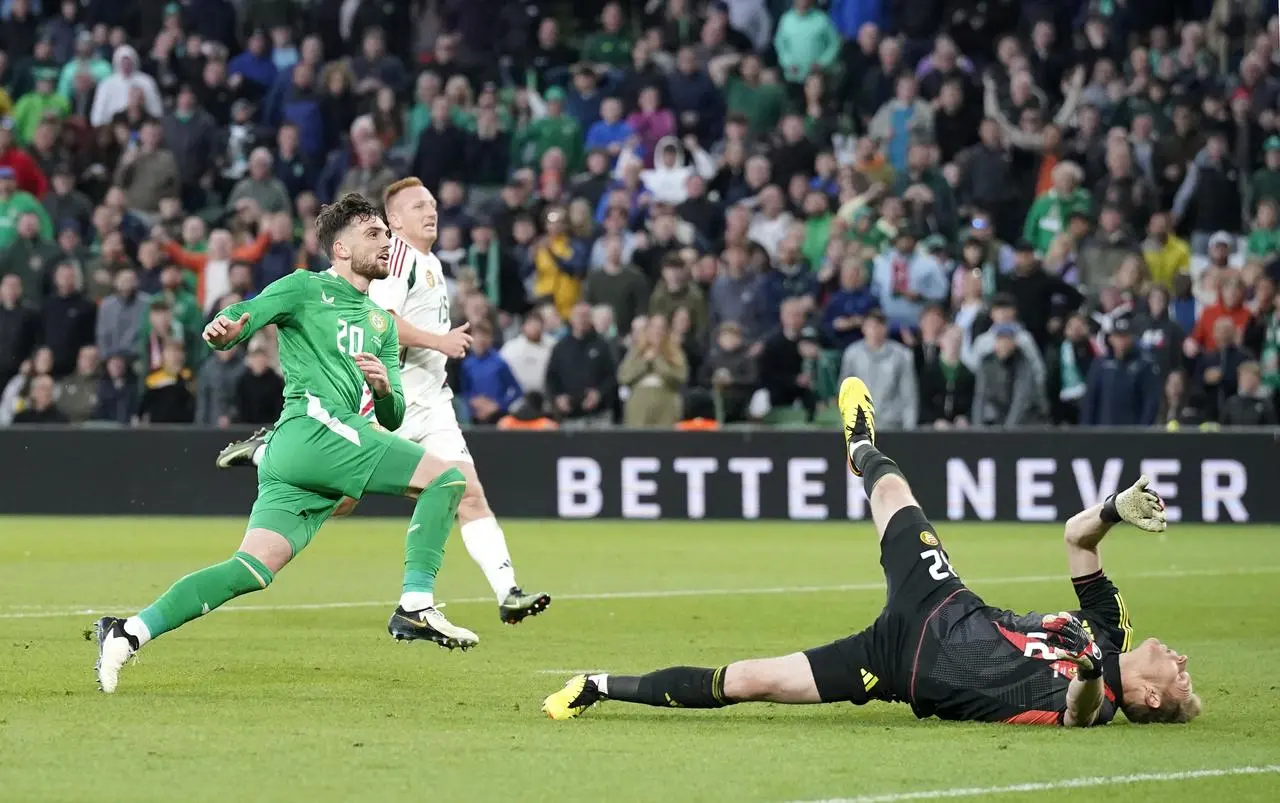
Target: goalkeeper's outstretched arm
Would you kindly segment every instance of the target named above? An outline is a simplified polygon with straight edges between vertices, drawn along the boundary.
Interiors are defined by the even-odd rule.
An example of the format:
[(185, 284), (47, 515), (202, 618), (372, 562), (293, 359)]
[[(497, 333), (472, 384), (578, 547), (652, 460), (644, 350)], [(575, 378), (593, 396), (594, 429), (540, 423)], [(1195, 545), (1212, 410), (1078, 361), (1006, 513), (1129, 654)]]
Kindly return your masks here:
[(1149, 488), (1149, 478), (1143, 475), (1132, 486), (1073, 516), (1066, 524), (1064, 536), (1070, 573), (1073, 578), (1093, 574), (1101, 569), (1101, 560), (1098, 548), (1100, 542), (1115, 524), (1124, 521), (1147, 532), (1163, 532), (1167, 526), (1164, 504), (1158, 495)]
[(1070, 577), (1080, 577), (1092, 574), (1101, 569), (1101, 559), (1098, 547), (1100, 542), (1114, 525), (1102, 519), (1103, 503), (1099, 503), (1078, 513), (1069, 519), (1065, 526), (1064, 537)]

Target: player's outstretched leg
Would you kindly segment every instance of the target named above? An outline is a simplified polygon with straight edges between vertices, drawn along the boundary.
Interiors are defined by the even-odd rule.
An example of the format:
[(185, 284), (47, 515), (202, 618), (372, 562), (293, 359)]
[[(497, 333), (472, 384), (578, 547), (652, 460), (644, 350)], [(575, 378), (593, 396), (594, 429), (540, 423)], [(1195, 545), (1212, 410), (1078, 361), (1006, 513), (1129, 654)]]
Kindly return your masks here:
[[(388, 631), (397, 641), (426, 640), (450, 649), (459, 648), (466, 650), (478, 643), (478, 637), (472, 631), (452, 624), (436, 607), (433, 594), (436, 577), (443, 560), (444, 548), (466, 486), (465, 477), (455, 468), (447, 468), (428, 483), (419, 494), (406, 536), (404, 577), (400, 602), (388, 621)], [(415, 480), (422, 473), (430, 476), (430, 458), (425, 458), (415, 475)]]
[(846, 454), (852, 472), (863, 479), (863, 486), (870, 502), (872, 516), (882, 540), (894, 514), (906, 507), (919, 506), (896, 463), (879, 451), (875, 443), (876, 436), (874, 401), (865, 383), (857, 377), (848, 377), (841, 384), (838, 401), (845, 432)]
[(255, 466), (260, 463), (266, 446), (266, 439), (271, 430), (267, 428), (261, 428), (252, 434), (249, 438), (228, 444), (219, 454), (216, 459), (216, 466), (221, 469), (244, 466)]
[(485, 575), (498, 601), (500, 620), (506, 624), (516, 624), (547, 609), (551, 602), (551, 596), (544, 592), (525, 593), (518, 585), (512, 560), (503, 531), (489, 505), (473, 463), (460, 461), (454, 464), (466, 477), (467, 487), (458, 509), (462, 537), (469, 554)]
[(120, 671), (132, 656), (149, 641), (212, 611), (233, 598), (268, 587), (279, 570), (290, 559), (292, 552), (289, 542), (282, 535), (255, 528), (247, 533), (240, 549), (230, 559), (195, 572), (180, 579), (148, 607), (127, 619), (104, 617), (95, 622), (95, 633), (98, 646), (98, 658), (95, 668), (101, 692), (112, 693), (116, 690)]
[(578, 675), (570, 679), (564, 688), (546, 697), (541, 708), (551, 719), (562, 720), (577, 717), (603, 699), (666, 708), (712, 709), (752, 701), (792, 704), (813, 704), (822, 702), (809, 660), (802, 652), (778, 657), (740, 661), (715, 668), (681, 666), (667, 668), (636, 676), (606, 674)]

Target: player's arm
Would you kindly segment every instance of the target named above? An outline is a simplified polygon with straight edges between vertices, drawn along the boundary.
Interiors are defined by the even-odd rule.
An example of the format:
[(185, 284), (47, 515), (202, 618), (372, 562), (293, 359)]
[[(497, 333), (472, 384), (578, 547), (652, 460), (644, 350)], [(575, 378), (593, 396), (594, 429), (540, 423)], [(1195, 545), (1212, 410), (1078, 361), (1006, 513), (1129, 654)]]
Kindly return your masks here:
[(470, 323), (465, 323), (443, 335), (434, 334), (419, 328), (400, 316), (393, 310), (389, 310), (394, 318), (400, 333), (400, 346), (408, 348), (424, 348), (440, 352), (453, 359), (461, 359), (472, 342), (472, 336), (467, 333)]
[(1094, 724), (1102, 707), (1105, 695), (1102, 651), (1092, 635), (1081, 620), (1068, 611), (1053, 615), (1045, 615), (1042, 620), (1046, 644), (1052, 648), (1054, 660), (1068, 661), (1076, 665), (1077, 673), (1070, 683), (1067, 691), (1065, 709), (1062, 716), (1062, 724), (1067, 727), (1086, 727)]
[(1069, 568), (1074, 579), (1100, 572), (1102, 568), (1098, 545), (1115, 524), (1124, 521), (1148, 532), (1160, 532), (1168, 527), (1163, 502), (1155, 492), (1149, 489), (1149, 479), (1143, 474), (1133, 486), (1109, 497), (1103, 502), (1078, 513), (1067, 522), (1064, 534)]
[(260, 294), (254, 298), (231, 305), (219, 312), (204, 329), (203, 338), (213, 349), (221, 351), (230, 349), (249, 339), (257, 331), (270, 324), (284, 322), (291, 317), (296, 304), (300, 303), (301, 284), (310, 274), (295, 272), (272, 283)]
[(1100, 674), (1096, 677), (1082, 679), (1078, 676), (1072, 679), (1068, 688), (1066, 700), (1066, 707), (1063, 717), (1063, 727), (1086, 727), (1094, 723), (1104, 700), (1104, 683)]
[(386, 369), (388, 384), (388, 392), (380, 398), (376, 390), (373, 392), (375, 416), (379, 424), (392, 431), (398, 429), (403, 422), (406, 406), (399, 362), (400, 346), (396, 326), (389, 327), (388, 336), (384, 338), (382, 349), (378, 356)]
[(399, 314), (407, 307), (409, 288), (407, 270), (402, 276), (390, 275), (371, 283), (369, 290), (370, 299), (391, 314), (395, 321), (401, 348), (424, 348), (438, 351), (456, 359), (465, 356), (466, 347), (470, 345), (471, 338), (466, 333), (469, 323), (444, 335), (436, 335), (413, 325)]
[(1127, 606), (1119, 591), (1102, 570), (1099, 543), (1116, 523), (1124, 521), (1146, 531), (1155, 532), (1163, 531), (1167, 526), (1163, 502), (1149, 487), (1149, 479), (1144, 474), (1133, 486), (1078, 514), (1067, 522), (1064, 537), (1073, 586), (1080, 604), (1080, 611), (1094, 626), (1105, 629), (1110, 640), (1123, 652), (1131, 647), (1132, 627)]

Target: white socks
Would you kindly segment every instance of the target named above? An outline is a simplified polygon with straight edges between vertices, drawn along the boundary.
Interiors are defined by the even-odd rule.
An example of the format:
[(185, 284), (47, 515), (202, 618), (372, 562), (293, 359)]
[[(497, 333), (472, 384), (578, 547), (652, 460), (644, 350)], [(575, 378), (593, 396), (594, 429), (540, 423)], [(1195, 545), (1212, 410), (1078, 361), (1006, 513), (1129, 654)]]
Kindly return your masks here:
[(607, 696), (608, 694), (608, 674), (597, 674), (593, 675), (589, 675), (587, 679), (594, 683), (601, 694)]
[(126, 619), (123, 625), (123, 629), (130, 635), (137, 639), (139, 647), (146, 644), (151, 638), (151, 633), (143, 621), (138, 616), (133, 616)]
[(472, 558), (484, 573), (499, 602), (503, 601), (511, 588), (517, 585), (514, 571), (504, 534), (495, 517), (490, 516), (461, 525), (461, 534), (467, 550)]
[(869, 440), (864, 439), (856, 441), (850, 443), (848, 449), (848, 455), (851, 463), (856, 464), (856, 454), (861, 448), (874, 446)]
[[(462, 538), (469, 554), (484, 573), (498, 601), (503, 602), (512, 587), (516, 586), (515, 572), (512, 566), (503, 531), (494, 517), (490, 516), (463, 524), (461, 528)], [(426, 592), (406, 592), (401, 595), (399, 606), (407, 611), (417, 611), (434, 606), (434, 594)], [(255, 456), (256, 461), (263, 450), (259, 449)]]
[(404, 592), (401, 596), (399, 604), (402, 609), (409, 612), (417, 612), (429, 607), (434, 607), (434, 598), (432, 592)]
[(266, 444), (262, 444), (255, 449), (251, 458), (254, 465), (256, 466), (260, 465), (266, 450)]

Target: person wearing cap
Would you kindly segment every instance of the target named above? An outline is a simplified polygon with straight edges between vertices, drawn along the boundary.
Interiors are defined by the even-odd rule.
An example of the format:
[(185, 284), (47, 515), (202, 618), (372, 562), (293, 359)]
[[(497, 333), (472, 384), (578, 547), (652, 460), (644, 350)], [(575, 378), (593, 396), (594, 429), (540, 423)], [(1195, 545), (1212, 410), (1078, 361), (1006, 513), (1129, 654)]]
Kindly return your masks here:
[(1218, 288), (1222, 279), (1235, 274), (1244, 266), (1244, 258), (1237, 248), (1236, 238), (1228, 231), (1219, 231), (1212, 234), (1207, 241), (1207, 255), (1193, 255), (1191, 261), (1191, 276), (1195, 284), (1195, 295), (1202, 305), (1210, 305), (1218, 302)]
[(1088, 371), (1085, 394), (1080, 405), (1080, 425), (1085, 426), (1153, 426), (1158, 414), (1162, 396), (1162, 381), (1159, 368), (1144, 356), (1134, 343), (1135, 327), (1133, 318), (1125, 314), (1113, 317), (1110, 330), (1106, 337), (1110, 352), (1093, 361)]
[(937, 259), (916, 249), (917, 238), (908, 225), (898, 231), (891, 250), (875, 259), (872, 271), (872, 284), (891, 329), (897, 331), (915, 327), (927, 303), (945, 303), (949, 293), (949, 283)]
[(1181, 225), (1188, 222), (1192, 232), (1191, 245), (1194, 254), (1204, 254), (1212, 231), (1236, 232), (1242, 230), (1240, 179), (1238, 166), (1233, 162), (1226, 135), (1216, 129), (1211, 132), (1205, 145), (1188, 167), (1186, 175), (1174, 198), (1172, 211), (1175, 223)]
[(140, 60), (135, 49), (123, 43), (115, 49), (112, 59), (113, 72), (99, 82), (88, 122), (95, 128), (109, 124), (116, 114), (127, 108), (130, 90), (136, 86), (143, 92), (144, 102), (147, 113), (158, 119), (164, 114), (163, 104), (155, 79), (140, 70)]
[(61, 119), (69, 114), (70, 108), (67, 99), (55, 92), (56, 69), (47, 67), (41, 67), (32, 70), (35, 83), (33, 90), (19, 98), (13, 109), (12, 114), (17, 141), (24, 146), (30, 144), (36, 128), (39, 123), (51, 115), (55, 119)]
[(97, 84), (112, 73), (111, 63), (97, 55), (92, 32), (83, 29), (76, 37), (74, 57), (63, 65), (60, 71), (57, 83), (57, 92), (69, 101), (72, 100), (75, 76), (81, 72), (85, 72), (91, 76), (93, 84)]
[(862, 328), (863, 338), (849, 346), (842, 355), (840, 367), (840, 380), (855, 376), (865, 382), (876, 402), (876, 425), (878, 429), (915, 429), (919, 416), (919, 401), (918, 382), (912, 350), (901, 343), (888, 339), (889, 329), (885, 314), (878, 309), (872, 309), (863, 317)]
[(972, 408), (972, 424), (981, 427), (1012, 427), (1044, 424), (1047, 420), (1043, 388), (1039, 385), (1035, 368), (1017, 346), (1018, 325), (1011, 323), (1002, 323), (993, 327), (994, 343), (993, 350), (983, 358), (975, 375), (974, 394)]

